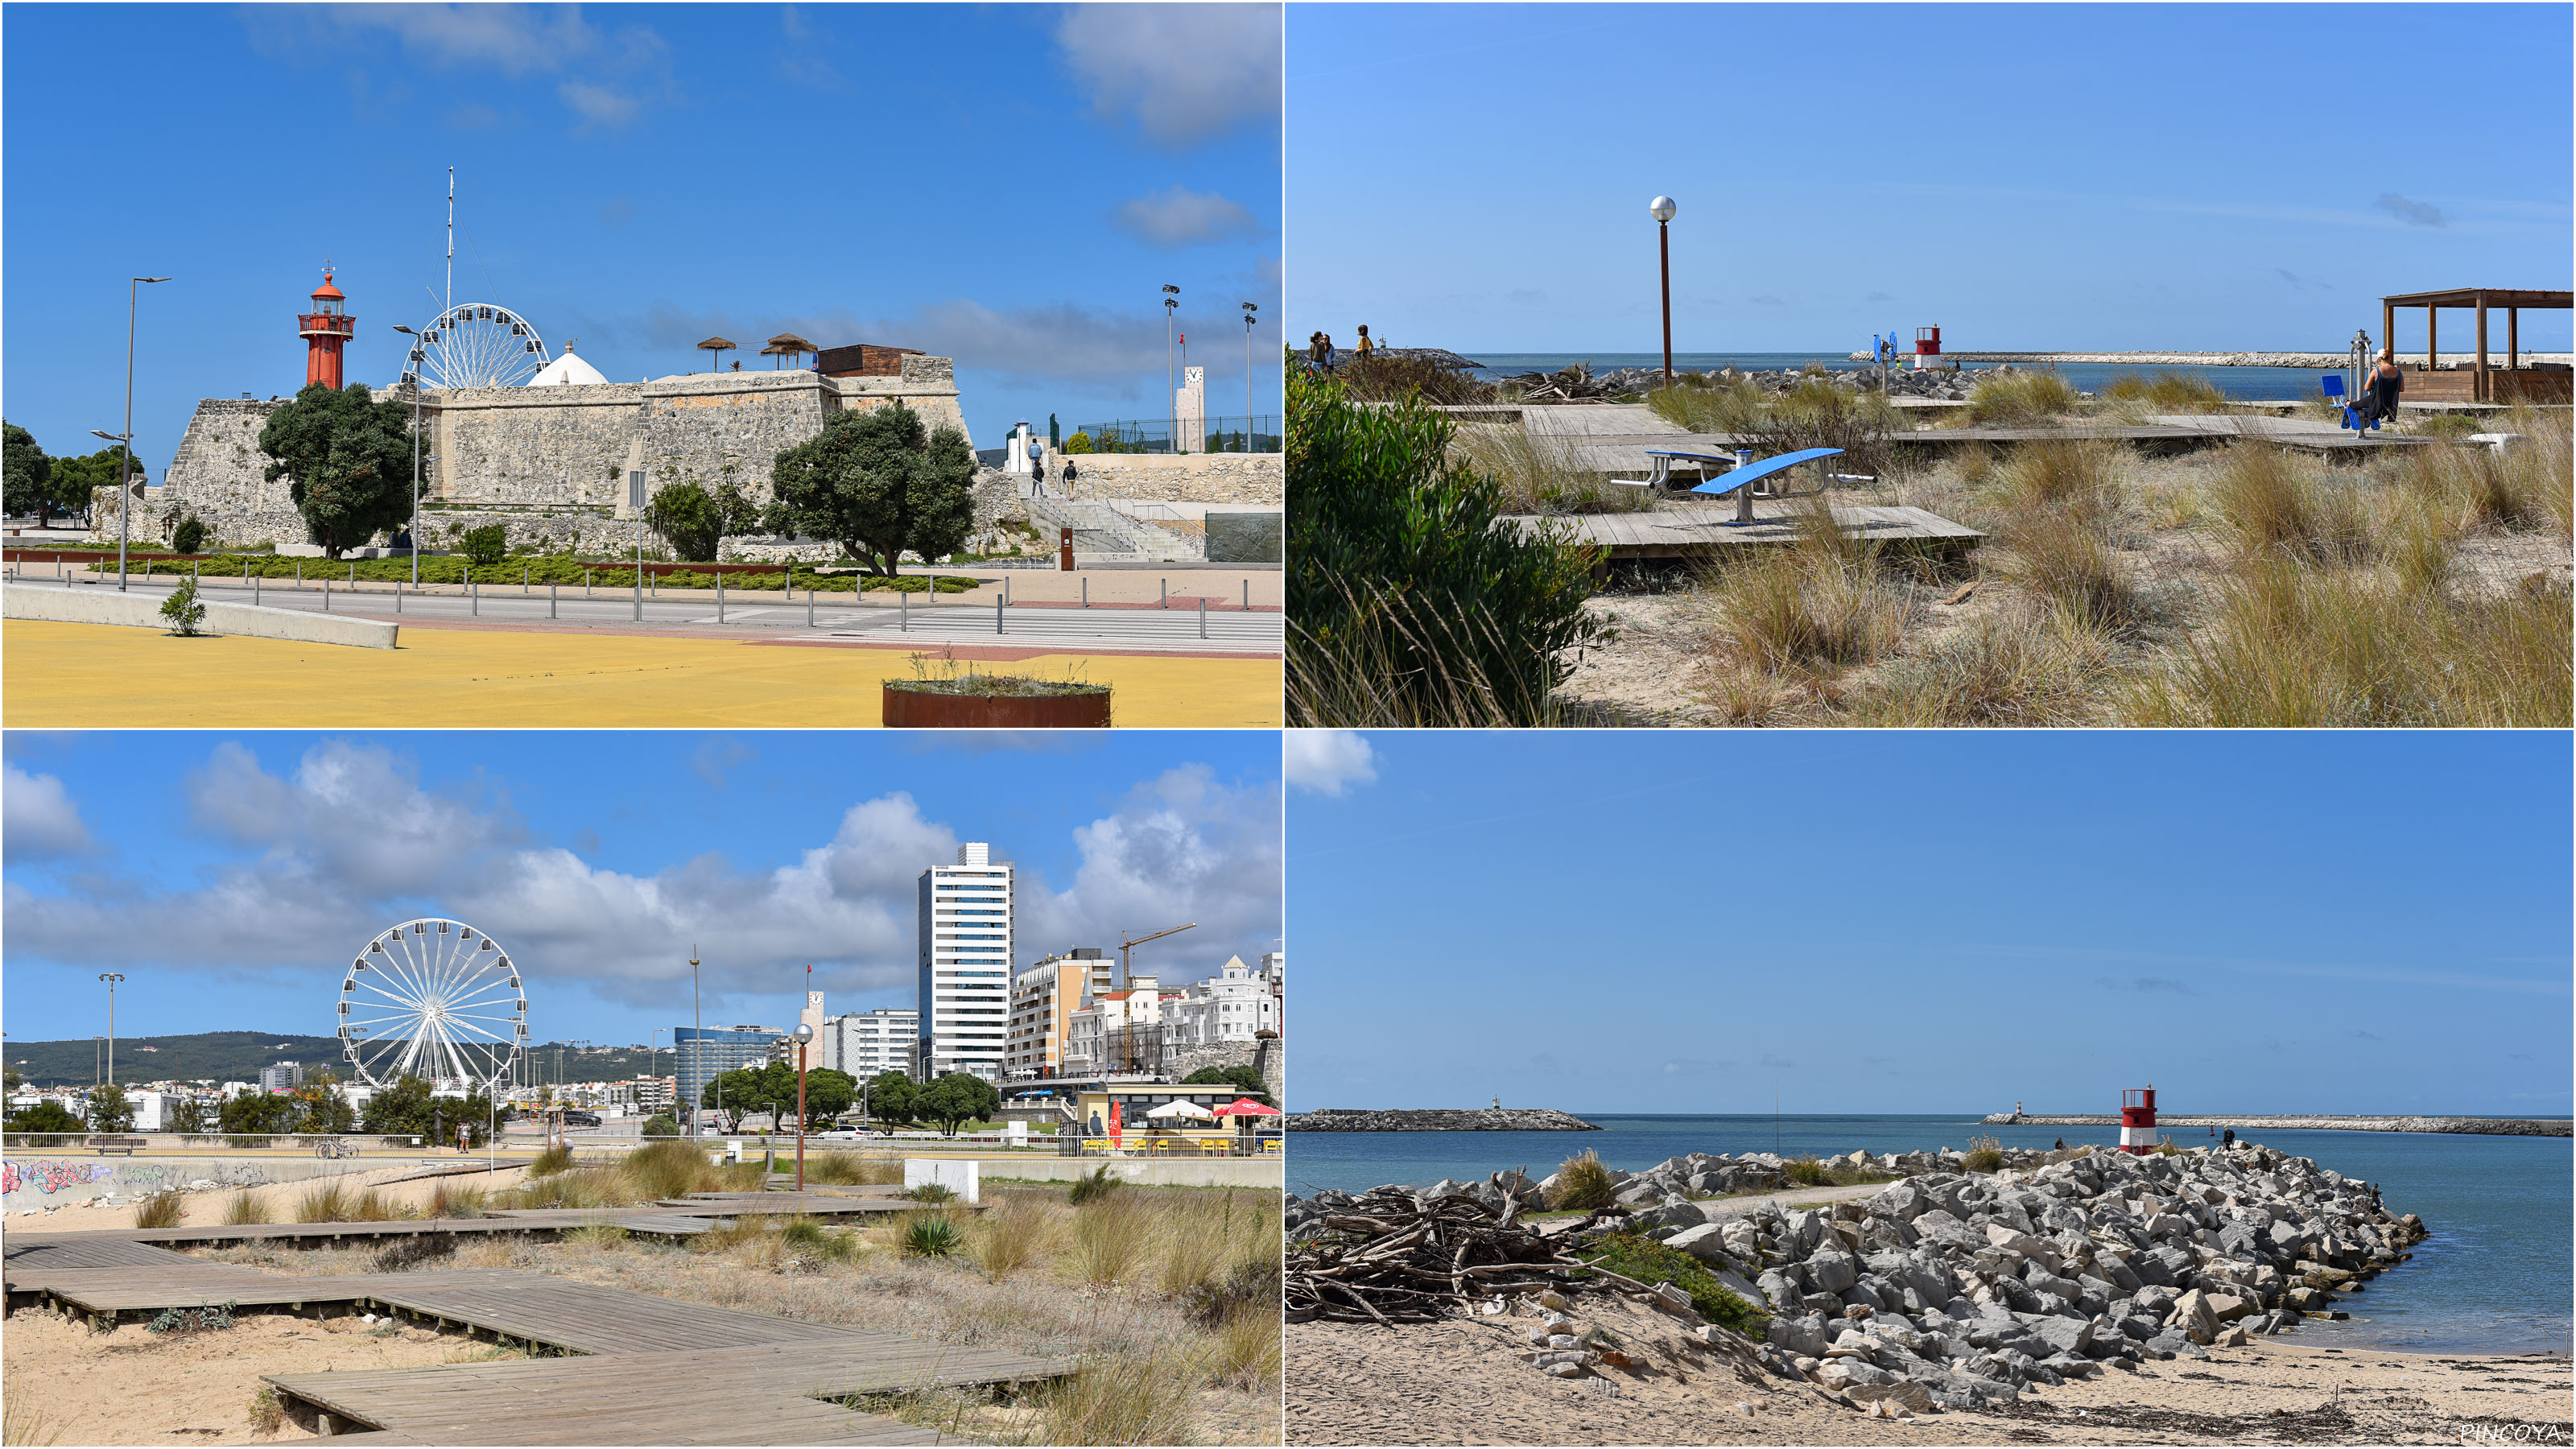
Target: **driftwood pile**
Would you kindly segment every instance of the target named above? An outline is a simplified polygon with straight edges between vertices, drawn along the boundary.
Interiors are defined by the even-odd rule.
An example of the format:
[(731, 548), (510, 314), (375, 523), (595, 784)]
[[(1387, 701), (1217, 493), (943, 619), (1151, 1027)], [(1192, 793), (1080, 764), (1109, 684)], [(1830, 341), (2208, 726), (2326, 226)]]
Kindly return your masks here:
[(1399, 1188), (1378, 1188), (1323, 1218), (1323, 1235), (1290, 1245), (1286, 1263), (1287, 1321), (1373, 1322), (1384, 1325), (1433, 1322), (1468, 1303), (1508, 1292), (1551, 1289), (1570, 1293), (1585, 1285), (1574, 1275), (1586, 1270), (1620, 1287), (1688, 1307), (1681, 1290), (1638, 1283), (1600, 1269), (1564, 1251), (1574, 1238), (1550, 1239), (1519, 1223), (1517, 1202), (1499, 1212), (1465, 1193), (1420, 1199)]
[(1577, 362), (1553, 373), (1527, 372), (1505, 379), (1518, 389), (1519, 400), (1527, 402), (1594, 400), (1622, 395), (1630, 389), (1610, 380), (1620, 374), (1598, 379), (1592, 375), (1589, 364)]

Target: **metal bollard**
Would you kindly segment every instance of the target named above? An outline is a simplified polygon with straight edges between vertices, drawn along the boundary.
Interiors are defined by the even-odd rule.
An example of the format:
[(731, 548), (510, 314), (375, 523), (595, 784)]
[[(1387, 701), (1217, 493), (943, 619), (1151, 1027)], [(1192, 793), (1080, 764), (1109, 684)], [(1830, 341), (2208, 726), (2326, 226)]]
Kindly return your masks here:
[(479, 583), (469, 580), (470, 612), (479, 617)]
[(1249, 612), (1249, 586), (1248, 577), (1242, 581), (1243, 594), (1242, 611)]
[(300, 589), (301, 585), (301, 562), (299, 558), (295, 565), (294, 581), (297, 588)]
[(1201, 596), (1199, 600), (1198, 615), (1198, 636), (1202, 639), (1207, 638), (1207, 601), (1205, 596)]
[(1004, 603), (1008, 604), (1011, 597), (1011, 578), (1007, 573), (1003, 581), (1004, 585), (1002, 597)]
[(808, 628), (815, 627), (815, 594), (813, 589), (809, 586), (808, 597)]
[(996, 616), (996, 635), (1004, 634), (1004, 600), (998, 597), (995, 602)]
[(899, 591), (899, 629), (908, 632), (908, 591)]
[(550, 582), (549, 611), (549, 619), (559, 618), (559, 587), (556, 583)]
[(402, 581), (397, 578), (395, 591), (397, 613), (404, 612), (404, 590)]
[(719, 572), (716, 576), (716, 598), (718, 605), (718, 620), (720, 624), (724, 622), (725, 614), (725, 600), (723, 582), (723, 575)]
[(592, 570), (586, 566), (584, 572), (585, 599), (592, 596)]
[(327, 575), (322, 579), (323, 599), (323, 610), (327, 612), (331, 610), (331, 595)]
[(264, 580), (264, 575), (254, 575), (253, 580), (254, 606), (259, 605), (261, 594), (261, 585)]
[(1168, 610), (1168, 579), (1157, 580), (1160, 586), (1161, 597), (1158, 607)]
[(530, 567), (523, 564), (523, 596), (530, 594)]
[(1086, 576), (1080, 581), (1081, 587), (1081, 607), (1087, 609), (1088, 605), (1087, 596), (1087, 587), (1088, 581)]

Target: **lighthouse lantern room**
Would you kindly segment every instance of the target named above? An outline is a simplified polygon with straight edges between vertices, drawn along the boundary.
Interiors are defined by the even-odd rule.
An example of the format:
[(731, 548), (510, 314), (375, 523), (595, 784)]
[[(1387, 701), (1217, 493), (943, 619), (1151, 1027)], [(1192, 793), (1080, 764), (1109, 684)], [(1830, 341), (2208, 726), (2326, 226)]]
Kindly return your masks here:
[(311, 295), (312, 309), (298, 316), (300, 333), (308, 342), (307, 385), (321, 383), (336, 391), (343, 387), (343, 347), (354, 332), (354, 318), (345, 311), (346, 297), (333, 285), (331, 269), (326, 265), (324, 283)]
[(2155, 1110), (2155, 1088), (2150, 1087), (2124, 1090), (2121, 1116), (2120, 1151), (2134, 1155), (2146, 1155), (2154, 1151), (2158, 1137)]

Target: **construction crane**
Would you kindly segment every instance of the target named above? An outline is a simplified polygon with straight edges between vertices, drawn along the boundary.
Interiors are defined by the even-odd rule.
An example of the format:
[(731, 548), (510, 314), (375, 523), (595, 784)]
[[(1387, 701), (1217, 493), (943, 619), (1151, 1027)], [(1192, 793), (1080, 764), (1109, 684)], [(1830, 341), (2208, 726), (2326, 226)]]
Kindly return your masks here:
[(1196, 927), (1197, 923), (1188, 923), (1141, 937), (1127, 938), (1122, 935), (1120, 977), (1120, 985), (1123, 989), (1130, 983), (1130, 952), (1134, 946), (1175, 934)]

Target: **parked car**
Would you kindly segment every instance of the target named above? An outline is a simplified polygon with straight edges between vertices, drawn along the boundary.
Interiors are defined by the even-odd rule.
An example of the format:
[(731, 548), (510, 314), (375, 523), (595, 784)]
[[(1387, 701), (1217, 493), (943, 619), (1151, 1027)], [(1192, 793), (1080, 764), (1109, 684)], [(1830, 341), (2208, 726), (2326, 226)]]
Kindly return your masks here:
[(597, 1128), (603, 1125), (603, 1121), (597, 1114), (586, 1111), (567, 1109), (562, 1115), (565, 1126)]

